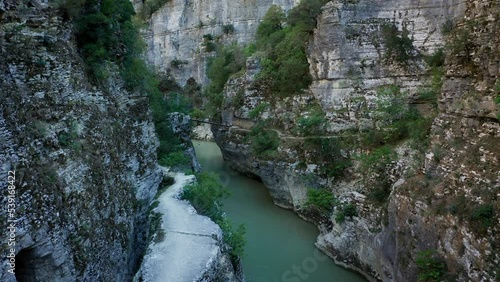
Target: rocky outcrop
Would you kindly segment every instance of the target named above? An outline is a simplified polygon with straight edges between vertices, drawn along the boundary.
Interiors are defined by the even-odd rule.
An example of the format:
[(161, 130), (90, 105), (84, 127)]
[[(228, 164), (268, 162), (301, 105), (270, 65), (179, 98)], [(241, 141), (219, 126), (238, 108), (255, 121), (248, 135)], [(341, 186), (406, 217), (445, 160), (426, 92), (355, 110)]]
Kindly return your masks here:
[(196, 140), (209, 141), (213, 141), (213, 135), (210, 124), (206, 123), (204, 123), (193, 127), (191, 137)]
[[(443, 23), (463, 18), (466, 5), (464, 1), (332, 1), (325, 6), (318, 20), (318, 25), (313, 38), (309, 45), (309, 54), (310, 70), (313, 77), (313, 82), (310, 88), (314, 95), (320, 102), (331, 121), (330, 131), (339, 131), (367, 127), (372, 120), (367, 111), (373, 107), (376, 88), (385, 85), (396, 84), (413, 97), (425, 81), (428, 70), (423, 59), (445, 45), (442, 29)], [(395, 25), (398, 30), (407, 30), (414, 49), (408, 51), (411, 62), (390, 62), (386, 55), (386, 48), (382, 29), (386, 25)]]
[[(7, 171), (15, 171), (15, 246), (11, 247), (15, 256), (15, 275), (9, 273), (9, 261), (3, 256), (0, 269), (0, 281), (76, 281), (126, 281), (131, 279), (147, 246), (148, 230), (148, 206), (156, 192), (161, 176), (156, 160), (157, 141), (146, 97), (126, 91), (113, 66), (109, 65), (111, 76), (98, 87), (91, 84), (76, 48), (70, 23), (58, 11), (48, 8), (44, 1), (7, 1), (0, 2), (0, 128), (1, 150), (0, 155), (2, 188), (7, 186)], [(6, 230), (8, 211), (2, 207), (0, 225), (2, 230)], [(6, 189), (2, 192), (1, 205), (7, 207)], [(10, 233), (1, 232), (0, 240), (5, 243)], [(2, 253), (7, 254), (7, 245), (2, 243)]]
[[(499, 7), (496, 1), (367, 1), (356, 1), (331, 1), (324, 7), (308, 51), (311, 73), (314, 79), (309, 91), (302, 95), (277, 101), (268, 96), (255, 83), (254, 74), (259, 71), (257, 62), (248, 61), (246, 74), (230, 80), (226, 86), (222, 118), (231, 128), (214, 128), (214, 137), (227, 161), (239, 171), (262, 180), (269, 189), (276, 204), (292, 208), (305, 218), (317, 223), (321, 232), (316, 245), (341, 264), (359, 271), (369, 278), (387, 281), (416, 281), (423, 271), (414, 262), (424, 250), (435, 250), (437, 257), (447, 265), (443, 278), (459, 281), (493, 281), (498, 278), (499, 246), (498, 198), (500, 161), (498, 155), (499, 134), (498, 107), (494, 100), (498, 95)], [(407, 142), (395, 144), (396, 160), (386, 166), (382, 174), (388, 176), (390, 196), (382, 207), (368, 198), (374, 186), (369, 181), (381, 175), (364, 175), (356, 158), (344, 179), (325, 176), (321, 171), (318, 152), (307, 148), (304, 138), (292, 135), (296, 117), (308, 114), (308, 104), (319, 102), (328, 119), (327, 137), (332, 139), (349, 137), (356, 142), (359, 130), (372, 127), (377, 88), (386, 85), (399, 85), (409, 102), (416, 106), (423, 115), (429, 115), (432, 105), (420, 100), (419, 95), (431, 82), (431, 72), (425, 61), (426, 57), (435, 53), (442, 47), (445, 55), (443, 86), (438, 91), (437, 114), (433, 116), (432, 127), (428, 136), (429, 146), (421, 153)], [(343, 222), (336, 220), (336, 209), (325, 220), (304, 210), (307, 188), (323, 185), (342, 202), (356, 205), (359, 214)], [(247, 113), (258, 104), (268, 102), (270, 106), (260, 115), (259, 120), (267, 120), (280, 137), (280, 147), (272, 158), (256, 157), (248, 141), (248, 135), (254, 122)], [(384, 26), (395, 26), (413, 41), (406, 62), (399, 62), (389, 57), (384, 35)], [(340, 148), (341, 156), (357, 156), (366, 149), (351, 150)], [(244, 93), (243, 105), (233, 105), (237, 93)]]
[(193, 77), (199, 83), (206, 85), (208, 81), (206, 77), (206, 65), (207, 59), (214, 54), (204, 43), (204, 35), (209, 34), (214, 38), (210, 40), (210, 44), (215, 42), (230, 43), (234, 41), (243, 45), (253, 41), (256, 28), (270, 6), (274, 4), (281, 6), (285, 11), (297, 4), (300, 0), (238, 0), (234, 1), (222, 0), (211, 1), (195, 0), (173, 0), (167, 2), (162, 8), (152, 15), (144, 34), (148, 47), (148, 60), (161, 71), (169, 70), (179, 84), (184, 85), (189, 78)]

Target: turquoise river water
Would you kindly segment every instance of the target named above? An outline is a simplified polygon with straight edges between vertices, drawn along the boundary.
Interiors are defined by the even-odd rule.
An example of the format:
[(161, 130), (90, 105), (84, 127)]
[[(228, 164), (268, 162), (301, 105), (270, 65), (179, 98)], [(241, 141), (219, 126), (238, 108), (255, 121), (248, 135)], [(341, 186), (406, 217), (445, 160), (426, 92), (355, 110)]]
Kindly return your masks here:
[(266, 187), (262, 183), (239, 174), (225, 164), (218, 146), (214, 142), (194, 141), (197, 156), (204, 171), (211, 171), (219, 174), (222, 182), (231, 192), (231, 196), (224, 201), (223, 209), (234, 224), (244, 223), (246, 227), (246, 240), (245, 253), (242, 258), (243, 268), (248, 282), (299, 282), (303, 281), (314, 282), (356, 282), (366, 281), (362, 276), (334, 264), (333, 260), (318, 250), (314, 245), (319, 232), (313, 224), (304, 221), (291, 211), (280, 208), (274, 205)]

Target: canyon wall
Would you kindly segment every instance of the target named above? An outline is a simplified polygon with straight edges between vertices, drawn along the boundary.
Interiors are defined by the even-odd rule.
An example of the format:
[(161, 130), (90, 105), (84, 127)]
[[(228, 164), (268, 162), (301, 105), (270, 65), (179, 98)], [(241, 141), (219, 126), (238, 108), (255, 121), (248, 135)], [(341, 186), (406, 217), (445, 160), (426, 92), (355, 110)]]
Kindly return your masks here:
[[(102, 64), (110, 75), (100, 81), (89, 76), (75, 40), (73, 21), (63, 9), (56, 9), (45, 1), (29, 0), (1, 0), (0, 8), (0, 170), (2, 177), (2, 189), (0, 219), (3, 258), (0, 267), (0, 281), (131, 281), (139, 268), (153, 235), (150, 223), (150, 207), (164, 174), (157, 164), (157, 149), (159, 145), (146, 93), (127, 91), (117, 65), (109, 62)], [(200, 281), (218, 281), (223, 277), (231, 277), (235, 281), (242, 281), (241, 265), (237, 265), (238, 277), (229, 258), (229, 247), (222, 242), (220, 229), (206, 217), (196, 215), (211, 223), (212, 229), (217, 229), (216, 254), (211, 250), (198, 254), (202, 267), (198, 274)], [(192, 168), (200, 170), (189, 137), (189, 116), (173, 113), (169, 117), (172, 130), (186, 145)], [(188, 261), (182, 261), (185, 267), (176, 269), (170, 277), (184, 277), (183, 271), (191, 272)], [(187, 220), (182, 223), (196, 226), (196, 222)], [(9, 175), (16, 175), (11, 184)]]
[[(111, 75), (97, 87), (86, 74), (83, 62), (77, 51), (71, 24), (60, 11), (48, 7), (46, 3), (39, 1), (8, 1), (0, 1), (0, 139), (1, 187), (7, 187), (7, 171), (15, 171), (15, 212), (12, 217), (16, 219), (15, 276), (9, 272), (8, 259), (3, 255), (0, 270), (0, 281), (69, 281), (126, 281), (131, 279), (138, 267), (148, 243), (148, 207), (154, 196), (162, 176), (156, 162), (156, 150), (158, 143), (147, 100), (141, 93), (133, 93), (126, 91), (115, 67), (108, 64)], [(8, 253), (6, 225), (9, 215), (3, 207), (1, 211), (1, 228), (2, 254)], [(2, 206), (7, 207), (7, 189), (2, 189)]]
[(213, 42), (227, 43), (236, 42), (242, 45), (252, 42), (256, 30), (259, 23), (271, 5), (275, 4), (287, 11), (299, 2), (299, 0), (238, 0), (234, 1), (218, 0), (214, 1), (192, 0), (170, 0), (163, 7), (152, 15), (144, 32), (144, 36), (148, 46), (148, 60), (161, 72), (170, 72), (180, 85), (184, 85), (191, 76), (199, 83), (206, 85), (208, 81), (206, 77), (206, 66), (207, 58), (212, 57), (214, 53), (203, 44), (205, 34), (213, 35)]
[[(260, 70), (258, 59), (248, 59), (245, 73), (227, 81), (221, 122), (231, 125), (230, 129), (213, 127), (214, 137), (227, 161), (240, 172), (261, 179), (268, 188), (276, 204), (293, 209), (301, 216), (316, 223), (321, 232), (316, 245), (340, 264), (359, 271), (371, 280), (398, 281), (416, 281), (425, 270), (417, 266), (416, 261), (426, 251), (435, 252), (434, 257), (445, 264), (442, 278), (454, 281), (495, 281), (499, 276), (498, 216), (499, 202), (497, 196), (500, 185), (498, 144), (500, 140), (499, 109), (494, 99), (499, 95), (499, 7), (497, 1), (331, 1), (324, 7), (312, 40), (308, 43), (308, 57), (313, 84), (304, 94), (283, 99), (274, 99), (256, 84), (255, 76)], [(388, 85), (397, 85), (405, 95), (404, 100), (433, 123), (417, 150), (411, 140), (404, 140), (394, 145), (395, 159), (377, 173), (369, 173), (362, 169), (360, 157), (374, 148), (341, 146), (346, 143), (357, 143), (362, 136), (360, 131), (376, 126), (374, 112), (377, 105), (377, 90)], [(335, 151), (325, 152), (309, 146), (306, 137), (295, 136), (293, 130), (299, 117), (311, 115), (311, 105), (320, 105), (328, 121), (322, 139), (339, 140)], [(308, 188), (325, 187), (342, 203), (356, 205), (357, 215), (341, 221), (335, 215), (340, 212), (338, 207), (326, 216), (312, 212), (306, 206)], [(280, 139), (280, 146), (272, 157), (256, 156), (249, 141), (252, 127), (259, 120), (267, 120)], [(394, 24), (399, 31), (407, 32), (413, 47), (406, 62), (389, 61), (383, 30), (387, 24)], [(422, 98), (422, 89), (430, 88), (436, 76), (426, 60), (441, 48), (446, 56), (435, 104)], [(340, 176), (330, 177), (320, 170), (325, 164), (318, 161), (326, 154), (339, 154), (338, 159), (351, 159), (352, 165)], [(388, 178), (388, 195), (382, 204), (371, 199), (380, 178)], [(249, 112), (267, 101), (270, 106), (256, 119), (250, 118)], [(236, 102), (238, 93), (244, 93), (242, 106)], [(451, 22), (454, 26), (451, 32), (445, 29)]]

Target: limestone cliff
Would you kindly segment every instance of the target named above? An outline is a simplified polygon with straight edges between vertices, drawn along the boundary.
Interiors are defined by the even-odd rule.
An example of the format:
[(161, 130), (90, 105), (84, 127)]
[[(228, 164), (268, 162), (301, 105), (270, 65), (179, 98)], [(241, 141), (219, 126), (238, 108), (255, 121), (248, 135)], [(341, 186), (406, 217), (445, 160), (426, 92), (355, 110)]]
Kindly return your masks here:
[[(308, 43), (308, 56), (313, 82), (309, 90), (302, 95), (279, 100), (269, 97), (255, 82), (255, 74), (259, 72), (258, 60), (249, 59), (246, 73), (231, 79), (226, 85), (224, 106), (222, 112), (223, 123), (231, 125), (230, 129), (214, 128), (214, 138), (221, 148), (225, 159), (239, 171), (261, 179), (268, 188), (276, 204), (293, 209), (307, 219), (316, 222), (321, 232), (316, 245), (339, 263), (364, 273), (368, 278), (389, 281), (415, 281), (422, 271), (414, 261), (426, 250), (435, 250), (437, 258), (445, 263), (444, 279), (463, 281), (493, 281), (499, 277), (498, 197), (500, 164), (498, 146), (500, 140), (499, 109), (493, 100), (498, 96), (499, 54), (499, 1), (339, 1), (330, 2), (324, 7), (312, 40)], [(366, 173), (357, 157), (372, 149), (360, 147), (353, 148), (342, 144), (359, 142), (363, 130), (377, 126), (373, 112), (377, 104), (377, 90), (386, 85), (397, 85), (405, 95), (404, 100), (433, 122), (426, 138), (427, 146), (419, 150), (404, 140), (393, 147), (397, 157), (377, 173)], [(294, 136), (293, 131), (297, 117), (310, 115), (311, 104), (319, 104), (328, 120), (323, 139), (340, 140), (335, 150), (324, 152), (309, 146), (306, 137)], [(249, 112), (263, 102), (269, 102), (269, 107), (260, 114), (259, 120), (268, 120), (280, 138), (280, 146), (272, 158), (256, 157), (247, 139), (255, 120), (250, 119)], [(336, 218), (337, 209), (325, 217), (311, 212), (305, 207), (307, 188), (325, 187), (343, 203), (355, 204), (358, 214), (344, 221)], [(397, 62), (388, 57), (389, 49), (384, 41), (384, 27), (391, 25), (406, 33), (413, 45), (405, 62)], [(434, 78), (426, 59), (441, 49), (445, 50), (446, 58), (437, 92), (437, 106), (422, 97), (422, 89), (428, 88)], [(352, 166), (345, 171), (343, 177), (326, 175), (322, 169), (325, 155), (333, 155), (334, 162), (351, 158)], [(382, 205), (370, 199), (381, 178), (387, 179), (387, 198)], [(235, 103), (237, 93), (244, 93), (242, 105)], [(450, 31), (446, 29), (451, 22), (455, 27)]]
[[(7, 171), (15, 170), (15, 215), (16, 220), (15, 276), (7, 272), (10, 267), (4, 254), (0, 270), (0, 281), (69, 281), (129, 281), (136, 270), (147, 245), (148, 229), (148, 207), (161, 179), (161, 172), (156, 163), (156, 150), (158, 143), (148, 106), (148, 100), (140, 94), (125, 91), (121, 79), (116, 75), (112, 75), (98, 87), (90, 83), (82, 61), (77, 52), (70, 22), (58, 11), (49, 8), (42, 1), (0, 1), (0, 139), (1, 187), (7, 187)], [(1, 208), (1, 229), (6, 231), (7, 209)], [(0, 234), (3, 254), (7, 253), (7, 231)], [(7, 207), (6, 190), (2, 189), (2, 206)], [(110, 64), (111, 73), (117, 73)]]
[(193, 77), (197, 82), (205, 85), (207, 81), (206, 74), (206, 59), (214, 54), (204, 41), (204, 35), (209, 34), (214, 38), (209, 41), (225, 43), (237, 42), (243, 45), (253, 40), (255, 32), (259, 23), (271, 5), (276, 4), (287, 10), (297, 4), (300, 0), (238, 0), (234, 1), (220, 0), (213, 1), (193, 0), (171, 0), (152, 16), (145, 31), (145, 38), (148, 45), (148, 60), (161, 71), (169, 70), (179, 84), (184, 85), (189, 78)]

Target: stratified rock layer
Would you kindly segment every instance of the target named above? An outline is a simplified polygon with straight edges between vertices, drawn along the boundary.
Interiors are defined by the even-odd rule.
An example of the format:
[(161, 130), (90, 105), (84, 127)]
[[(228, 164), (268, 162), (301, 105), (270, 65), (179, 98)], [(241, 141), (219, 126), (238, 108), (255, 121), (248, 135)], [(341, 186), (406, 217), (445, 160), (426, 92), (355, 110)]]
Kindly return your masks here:
[[(232, 1), (222, 0), (207, 1), (203, 0), (173, 0), (168, 2), (161, 9), (154, 13), (145, 32), (145, 38), (148, 45), (148, 60), (161, 71), (170, 71), (180, 85), (184, 85), (191, 76), (199, 83), (206, 84), (206, 61), (208, 57), (212, 56), (214, 52), (208, 52), (203, 44), (205, 34), (213, 35), (214, 43), (218, 40), (225, 43), (237, 42), (242, 45), (253, 41), (255, 32), (259, 23), (271, 5), (275, 4), (287, 11), (299, 2), (299, 0), (236, 0)], [(179, 66), (172, 66), (172, 60), (178, 60)], [(226, 33), (223, 26), (233, 26), (230, 32), (226, 27)]]
[[(500, 258), (498, 221), (500, 177), (499, 143), (500, 139), (499, 109), (494, 100), (499, 94), (499, 1), (330, 1), (318, 19), (318, 26), (308, 47), (310, 70), (314, 80), (309, 91), (302, 95), (277, 101), (255, 86), (255, 73), (259, 72), (258, 61), (247, 61), (247, 73), (231, 79), (226, 86), (222, 120), (233, 128), (215, 128), (214, 137), (227, 161), (236, 169), (248, 175), (261, 178), (277, 205), (292, 208), (302, 216), (317, 223), (321, 232), (316, 245), (341, 264), (359, 271), (369, 278), (387, 281), (416, 281), (422, 271), (415, 263), (419, 252), (432, 249), (447, 264), (443, 278), (459, 281), (494, 281), (498, 279)], [(390, 181), (390, 194), (385, 205), (376, 204), (368, 198), (374, 187), (365, 184), (373, 176), (364, 175), (356, 158), (346, 179), (327, 178), (320, 170), (321, 166), (314, 158), (315, 152), (307, 148), (303, 138), (291, 135), (297, 116), (310, 114), (306, 107), (319, 102), (329, 121), (325, 135), (334, 138), (345, 135), (355, 139), (358, 130), (372, 127), (377, 88), (386, 85), (397, 85), (406, 93), (410, 102), (416, 104), (424, 115), (430, 114), (433, 105), (418, 102), (418, 92), (430, 84), (431, 72), (424, 59), (442, 47), (445, 53), (443, 85), (438, 94), (436, 114), (428, 138), (430, 144), (423, 153), (415, 150), (409, 142), (402, 142), (394, 147), (398, 159), (386, 167), (385, 173)], [(259, 119), (269, 119), (281, 140), (281, 146), (272, 158), (257, 158), (248, 142), (248, 134), (253, 123), (248, 114), (258, 103), (269, 102), (271, 106), (260, 115)], [(325, 219), (310, 213), (304, 207), (308, 187), (326, 186), (341, 202), (355, 204), (359, 215), (337, 223), (335, 210)], [(406, 29), (413, 41), (414, 53), (407, 62), (399, 63), (387, 57), (382, 29), (385, 24), (395, 24), (399, 31)], [(233, 101), (237, 93), (244, 93), (243, 105), (235, 107)], [(454, 27), (446, 36), (442, 26), (452, 22)], [(345, 155), (358, 155), (364, 147), (354, 152), (340, 151)]]

